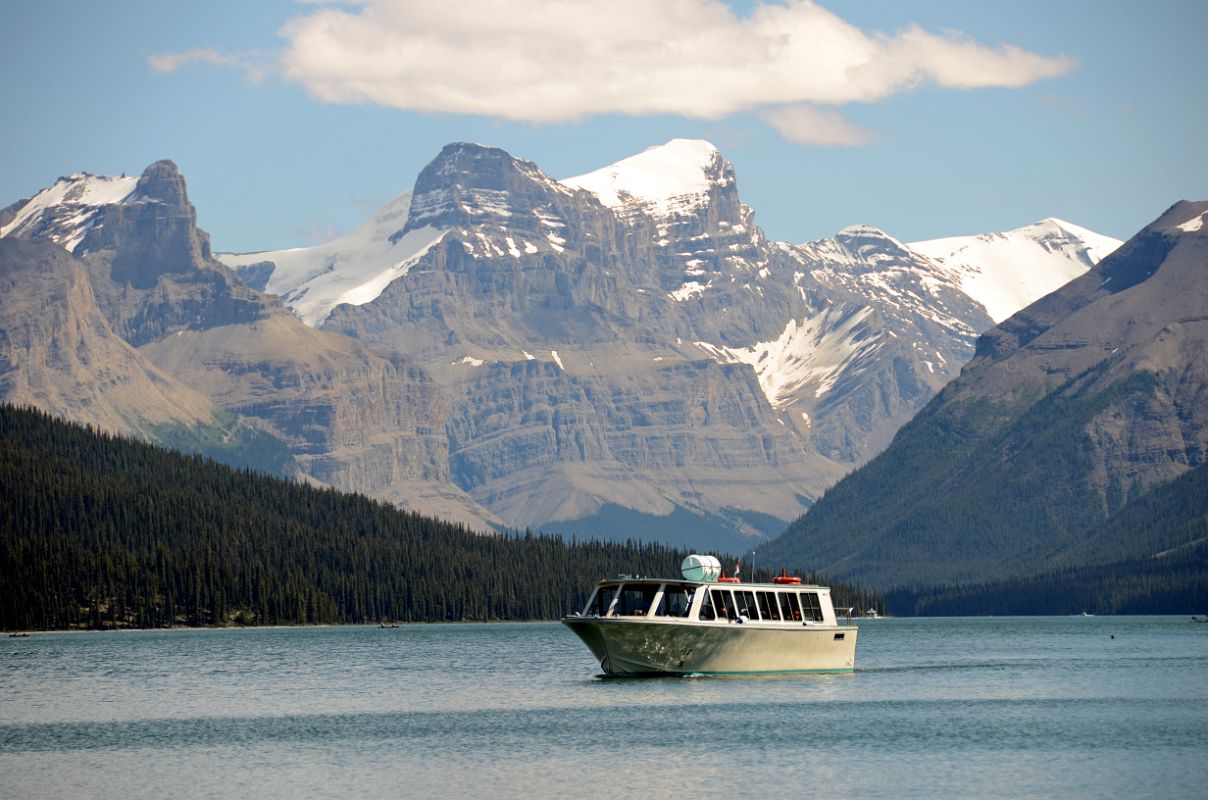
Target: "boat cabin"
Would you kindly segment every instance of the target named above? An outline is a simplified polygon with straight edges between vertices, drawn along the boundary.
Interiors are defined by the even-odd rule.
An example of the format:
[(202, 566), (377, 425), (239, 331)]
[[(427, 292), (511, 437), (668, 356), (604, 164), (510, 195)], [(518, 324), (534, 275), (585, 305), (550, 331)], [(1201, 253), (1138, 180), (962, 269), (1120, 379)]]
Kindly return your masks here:
[(738, 584), (731, 582), (714, 582), (704, 583), (676, 580), (619, 579), (599, 583), (582, 612), (583, 617), (645, 619), (653, 621), (687, 621), (718, 624), (753, 623), (776, 625), (837, 625), (829, 587), (796, 584)]

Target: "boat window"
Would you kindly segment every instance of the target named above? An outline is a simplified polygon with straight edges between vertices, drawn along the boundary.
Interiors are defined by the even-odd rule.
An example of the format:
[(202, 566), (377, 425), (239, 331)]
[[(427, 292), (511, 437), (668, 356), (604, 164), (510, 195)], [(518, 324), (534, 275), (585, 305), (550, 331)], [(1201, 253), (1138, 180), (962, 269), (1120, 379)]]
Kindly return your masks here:
[(761, 618), (765, 620), (772, 620), (779, 621), (781, 617), (776, 599), (775, 594), (771, 592), (761, 591), (757, 593), (758, 606)]
[(712, 592), (713, 605), (719, 618), (724, 619), (736, 619), (738, 614), (732, 594), (729, 590), (713, 589)]
[(782, 614), (785, 621), (802, 621), (802, 614), (796, 593), (790, 592), (779, 593), (779, 597), (782, 608)]
[(586, 610), (585, 614), (589, 616), (597, 616), (601, 617), (606, 616), (616, 592), (617, 586), (604, 586), (598, 588), (590, 601)]
[(800, 595), (804, 617), (805, 619), (819, 622), (823, 621), (823, 617), (820, 603), (817, 592), (802, 592)]
[(655, 616), (687, 617), (691, 605), (692, 591), (691, 587), (669, 585), (665, 587), (662, 597), (655, 611)]
[(756, 607), (754, 592), (745, 590), (735, 591), (735, 596), (738, 603), (738, 612), (740, 616), (744, 616), (750, 619), (759, 619)]
[(657, 584), (624, 584), (621, 589), (614, 614), (620, 616), (645, 616), (652, 607), (658, 588)]
[(716, 617), (710, 593), (707, 590), (703, 592), (703, 600), (698, 615), (698, 619), (703, 620), (714, 620)]

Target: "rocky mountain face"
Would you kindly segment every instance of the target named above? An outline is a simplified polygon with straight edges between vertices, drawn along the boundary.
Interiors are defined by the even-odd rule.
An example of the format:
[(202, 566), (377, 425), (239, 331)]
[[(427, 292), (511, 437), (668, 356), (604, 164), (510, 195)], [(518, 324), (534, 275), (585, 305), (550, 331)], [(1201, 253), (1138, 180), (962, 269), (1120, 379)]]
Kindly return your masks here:
[(636, 535), (742, 550), (799, 514), (841, 474), (874, 454), (971, 356), (976, 335), (993, 324), (984, 306), (961, 289), (961, 273), (871, 227), (853, 227), (828, 240), (800, 245), (768, 242), (739, 196), (734, 168), (707, 142), (676, 140), (593, 173), (559, 181), (501, 150), (467, 143), (448, 145), (420, 175), (414, 187), (349, 236), (317, 248), (219, 257), (278, 295), (307, 322), (417, 363), (443, 390), (451, 481), (508, 524), (612, 536)]
[[(107, 430), (149, 436), (156, 425), (173, 422), (194, 425), (211, 423), (218, 410), (208, 399), (157, 368), (112, 330), (97, 304), (83, 266), (61, 247), (47, 241), (0, 238), (0, 365), (0, 392), (7, 402), (66, 414)], [(146, 410), (134, 413), (141, 403)]]
[[(137, 178), (74, 174), (0, 212), (0, 238), (54, 249), (56, 270), (79, 300), (70, 315), (107, 334), (106, 355), (89, 361), (133, 386), (156, 375), (162, 389), (107, 393), (106, 405), (84, 390), (100, 379), (81, 372), (74, 393), (46, 393), (42, 408), (184, 447), (195, 445), (172, 431), (205, 429), (208, 440), (243, 441), (234, 431), (252, 432), (281, 470), (474, 525), (530, 526), (600, 537), (641, 537), (738, 552), (780, 530), (840, 476), (875, 453), (971, 356), (976, 335), (993, 324), (987, 310), (1010, 260), (1049, 258), (1022, 278), (1024, 295), (1063, 270), (1081, 271), (1097, 251), (1078, 229), (1012, 232), (972, 248), (946, 241), (933, 258), (867, 225), (849, 228), (826, 240), (798, 245), (767, 241), (740, 196), (734, 168), (707, 142), (676, 140), (592, 173), (561, 181), (495, 147), (449, 144), (419, 175), (415, 185), (350, 234), (315, 248), (214, 257), (175, 165), (158, 161)], [(31, 397), (28, 376), (61, 355), (33, 343), (54, 336), (40, 329), (7, 357), (5, 398)], [(14, 269), (2, 333), (12, 341), (38, 289), (28, 268)]]
[[(82, 317), (100, 334), (108, 333), (108, 352), (93, 346), (86, 359), (94, 374), (113, 375), (133, 389), (117, 394), (91, 375), (76, 381), (76, 397), (46, 397), (39, 407), (111, 430), (137, 433), (167, 444), (198, 450), (179, 431), (192, 429), (217, 405), (231, 429), (254, 430), (258, 448), (281, 451), (291, 473), (348, 490), (362, 491), (404, 505), (410, 504), (481, 527), (496, 521), (450, 482), (444, 408), (438, 389), (424, 372), (400, 357), (379, 355), (358, 341), (305, 326), (276, 299), (250, 288), (226, 266), (211, 258), (208, 236), (196, 227), (196, 215), (174, 163), (163, 161), (151, 165), (139, 178), (102, 179), (83, 174), (67, 177), (17, 208), (1, 233), (11, 252), (11, 291), (4, 294), (5, 342), (30, 323), (37, 292), (52, 274), (74, 282), (70, 317)], [(7, 360), (25, 374), (42, 361), (32, 348), (53, 348), (55, 339), (43, 330)], [(169, 395), (144, 390), (143, 372), (179, 390)], [(3, 398), (21, 402), (31, 393), (14, 378)], [(101, 414), (89, 391), (102, 394), (109, 407)], [(53, 273), (32, 258), (39, 253), (55, 267)], [(79, 368), (63, 367), (61, 355), (54, 366), (71, 374)], [(75, 360), (86, 360), (82, 350), (72, 348)]]
[(835, 478), (841, 469), (809, 450), (801, 436), (772, 410), (750, 369), (720, 362), (691, 342), (693, 331), (664, 287), (669, 242), (658, 245), (656, 223), (645, 216), (629, 225), (590, 194), (564, 185), (500, 150), (472, 145), (452, 145), (419, 175), (401, 238), (426, 228), (441, 230), (439, 239), (368, 303), (335, 306), (322, 327), (354, 336), (379, 351), (403, 354), (421, 363), (448, 390), (450, 463), (455, 482), (494, 513), (516, 527), (593, 522), (608, 532), (610, 507), (624, 508), (643, 516), (628, 522), (649, 537), (676, 508), (688, 511), (719, 545), (742, 546), (742, 531), (761, 533), (744, 519), (745, 511), (759, 509), (783, 519), (805, 507), (798, 495), (814, 491)]
[[(1099, 563), (1104, 559), (1149, 559), (1188, 542), (1150, 539), (1143, 525), (1122, 533), (1107, 523), (1124, 510), (1208, 459), (1208, 203), (1181, 202), (1083, 275), (1010, 317), (978, 339), (975, 355), (962, 372), (903, 429), (884, 453), (830, 490), (807, 515), (766, 548), (765, 558), (801, 561), (838, 577), (857, 578), (882, 586), (980, 581), (1035, 574), (1051, 568)], [(1178, 535), (1200, 537), (1191, 526)], [(1116, 530), (1109, 542), (1103, 530)]]

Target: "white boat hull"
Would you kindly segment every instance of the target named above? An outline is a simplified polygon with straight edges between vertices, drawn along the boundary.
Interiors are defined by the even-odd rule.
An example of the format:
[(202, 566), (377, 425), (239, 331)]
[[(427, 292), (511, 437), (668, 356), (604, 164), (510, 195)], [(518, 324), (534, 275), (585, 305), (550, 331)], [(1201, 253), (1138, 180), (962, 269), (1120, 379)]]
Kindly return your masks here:
[(599, 661), (604, 672), (609, 675), (789, 673), (798, 672), (844, 672), (853, 670), (858, 629), (853, 626), (787, 626), (782, 624), (690, 622), (667, 620), (579, 617), (567, 617), (562, 621), (581, 638)]

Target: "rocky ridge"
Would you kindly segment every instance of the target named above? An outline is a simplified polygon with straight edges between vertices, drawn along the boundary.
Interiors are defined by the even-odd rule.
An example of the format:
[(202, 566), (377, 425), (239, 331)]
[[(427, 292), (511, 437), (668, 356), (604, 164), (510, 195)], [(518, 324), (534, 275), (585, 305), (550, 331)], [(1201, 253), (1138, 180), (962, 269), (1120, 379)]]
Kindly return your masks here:
[[(677, 140), (594, 173), (561, 181), (497, 148), (462, 143), (446, 146), (406, 192), (349, 235), (315, 248), (214, 257), (174, 164), (157, 161), (139, 178), (104, 179), (80, 173), (0, 212), (0, 235), (58, 246), (82, 269), (104, 323), (151, 367), (206, 399), (233, 420), (282, 442), (305, 477), (473, 524), (540, 527), (601, 536), (635, 536), (738, 551), (777, 531), (843, 473), (872, 455), (969, 357), (976, 333), (991, 324), (983, 306), (961, 290), (961, 272), (871, 227), (853, 227), (828, 240), (800, 245), (767, 241), (741, 198), (734, 169), (708, 142)], [(87, 403), (63, 399), (52, 411), (88, 421)]]
[[(1203, 535), (1194, 526), (1182, 529), (1183, 539), (1148, 540), (1144, 525), (1106, 540), (1101, 533), (1116, 514), (1208, 460), (1208, 235), (1208, 203), (1180, 202), (1086, 273), (1021, 310), (979, 338), (973, 360), (898, 434), (887, 451), (835, 487), (765, 552), (773, 560), (809, 552), (810, 566), (839, 577), (864, 579), (882, 586), (975, 582), (1038, 574), (1062, 567), (1158, 557)], [(876, 502), (858, 503), (875, 487)]]
[[(415, 359), (446, 390), (451, 478), (482, 504), (511, 524), (583, 531), (620, 522), (619, 507), (629, 532), (652, 534), (678, 509), (694, 515), (701, 529), (730, 528), (727, 547), (739, 549), (801, 511), (842, 472), (872, 456), (971, 356), (974, 339), (993, 323), (983, 306), (962, 291), (959, 273), (870, 227), (850, 228), (830, 240), (800, 245), (768, 242), (740, 197), (733, 167), (707, 142), (677, 140), (593, 173), (560, 181), (499, 149), (464, 143), (450, 145), (421, 173), (410, 196), (402, 196), (371, 222), (391, 243), (422, 234), (423, 242), (385, 281), (367, 281), (350, 303), (328, 292), (325, 315), (316, 312), (317, 279), (281, 286), (283, 297), (315, 324), (359, 338), (376, 350)], [(328, 282), (372, 261), (368, 223), (344, 241), (357, 247), (341, 251), (336, 242), (308, 250), (219, 257), (239, 269), (306, 262)], [(388, 215), (392, 232), (377, 222)]]
[[(118, 199), (77, 209), (34, 196), (5, 228), (6, 241), (55, 246), (60, 272), (86, 274), (86, 288), (104, 325), (127, 348), (115, 347), (125, 361), (104, 360), (105, 371), (124, 374), (152, 367), (152, 374), (168, 376), (203, 408), (216, 406), (239, 424), (252, 427), (289, 454), (293, 468), (309, 479), (433, 512), (480, 527), (498, 522), (450, 483), (442, 401), (428, 376), (401, 357), (382, 357), (356, 340), (305, 326), (274, 297), (255, 291), (211, 255), (208, 236), (196, 226), (196, 211), (188, 201), (184, 180), (171, 161), (152, 164)], [(198, 413), (184, 414), (179, 405), (151, 392), (108, 395), (117, 410), (100, 414), (86, 383), (77, 383), (78, 391), (39, 403), (45, 410), (112, 430), (138, 433), (165, 444), (182, 445), (180, 437), (150, 424), (171, 421), (174, 427), (196, 425)], [(34, 284), (14, 269), (13, 291), (5, 294), (5, 306), (13, 309), (12, 327), (22, 323)], [(86, 190), (63, 189), (61, 181), (49, 190), (70, 198), (95, 198), (87, 188), (98, 180), (85, 175), (76, 181)], [(26, 354), (16, 362), (25, 368), (34, 361)], [(5, 399), (24, 399), (12, 390)]]

